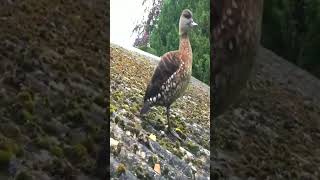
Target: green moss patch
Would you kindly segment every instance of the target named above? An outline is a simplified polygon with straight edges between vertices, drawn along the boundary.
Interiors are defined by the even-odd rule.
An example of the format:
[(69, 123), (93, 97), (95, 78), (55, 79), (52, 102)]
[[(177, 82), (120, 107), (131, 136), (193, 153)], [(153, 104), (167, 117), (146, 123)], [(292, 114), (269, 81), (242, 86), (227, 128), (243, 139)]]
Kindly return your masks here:
[(68, 158), (69, 159), (75, 162), (80, 162), (85, 160), (88, 153), (86, 147), (81, 144), (77, 144), (75, 145), (74, 145), (70, 147), (64, 149), (64, 152)]
[(190, 151), (191, 152), (194, 154), (196, 154), (200, 149), (200, 147), (193, 143), (194, 142), (188, 141), (186, 144), (187, 147)]
[(50, 148), (50, 152), (54, 155), (58, 157), (63, 157), (64, 154), (63, 149), (58, 146), (54, 146)]
[(120, 163), (117, 168), (116, 171), (117, 175), (119, 176), (124, 173), (126, 172), (126, 166), (122, 163)]
[(13, 152), (12, 154), (10, 151), (0, 150), (0, 169), (5, 170), (7, 170), (8, 166), (10, 161), (13, 156)]

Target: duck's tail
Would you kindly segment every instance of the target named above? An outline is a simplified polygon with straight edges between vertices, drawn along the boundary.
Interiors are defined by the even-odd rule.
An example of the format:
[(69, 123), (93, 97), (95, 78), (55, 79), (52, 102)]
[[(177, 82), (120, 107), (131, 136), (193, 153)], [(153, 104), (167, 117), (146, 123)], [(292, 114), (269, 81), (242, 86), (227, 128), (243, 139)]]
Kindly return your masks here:
[(147, 102), (145, 102), (140, 112), (140, 115), (146, 114), (150, 109), (150, 104)]

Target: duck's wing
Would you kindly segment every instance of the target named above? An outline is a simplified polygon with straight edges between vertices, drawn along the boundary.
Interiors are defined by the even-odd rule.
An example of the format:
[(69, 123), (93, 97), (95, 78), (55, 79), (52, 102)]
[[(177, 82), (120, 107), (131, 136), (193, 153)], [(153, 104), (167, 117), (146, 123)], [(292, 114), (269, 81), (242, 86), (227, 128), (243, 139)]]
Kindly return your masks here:
[(148, 99), (152, 98), (151, 100), (154, 104), (154, 98), (156, 98), (156, 100), (161, 98), (161, 94), (159, 97), (159, 93), (161, 93), (161, 88), (163, 91), (163, 86), (166, 82), (179, 68), (182, 62), (180, 58), (179, 53), (178, 51), (174, 51), (166, 53), (162, 56), (160, 61), (157, 67), (147, 88), (144, 99), (145, 103)]

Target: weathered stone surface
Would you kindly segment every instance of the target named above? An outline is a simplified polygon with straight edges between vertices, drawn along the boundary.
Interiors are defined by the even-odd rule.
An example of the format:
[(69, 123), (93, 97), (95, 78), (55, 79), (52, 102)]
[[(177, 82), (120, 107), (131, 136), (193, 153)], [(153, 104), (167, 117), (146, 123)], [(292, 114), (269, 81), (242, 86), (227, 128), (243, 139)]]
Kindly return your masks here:
[[(111, 49), (111, 108), (110, 131), (113, 144), (111, 146), (111, 165), (110, 170), (113, 179), (140, 179), (144, 178), (167, 179), (186, 179), (196, 177), (199, 179), (209, 179), (210, 154), (209, 149), (210, 126), (209, 115), (209, 88), (202, 83), (193, 79), (188, 88), (186, 94), (182, 97), (172, 106), (171, 115), (171, 119), (178, 132), (182, 133), (187, 139), (183, 142), (178, 142), (178, 140), (172, 138), (166, 130), (167, 122), (164, 109), (160, 107), (153, 108), (145, 118), (141, 118), (139, 114), (143, 101), (143, 96), (147, 83), (153, 72), (155, 63), (148, 57), (133, 52), (112, 44)], [(154, 170), (155, 164), (160, 164), (160, 174)], [(125, 169), (125, 173), (118, 174), (124, 164)]]
[(231, 108), (220, 117), (216, 118), (212, 127), (214, 143), (212, 141), (213, 157), (211, 160), (211, 172), (216, 179), (309, 179), (320, 179), (320, 137), (320, 96), (319, 91), (320, 85), (320, 81), (311, 75), (283, 59), (266, 49), (260, 48), (253, 73), (241, 100), (239, 104)]
[[(31, 0), (23, 1), (0, 1), (0, 127), (0, 151), (3, 155), (2, 159), (4, 166), (0, 168), (0, 179), (30, 179), (77, 179), (99, 179), (95, 169), (96, 155), (103, 141), (106, 122), (103, 118), (101, 103), (104, 99), (107, 58), (105, 50), (108, 42), (106, 30), (106, 19), (107, 1), (102, 0), (69, 2), (65, 1)], [(80, 161), (70, 158), (71, 153), (73, 157), (77, 157)]]

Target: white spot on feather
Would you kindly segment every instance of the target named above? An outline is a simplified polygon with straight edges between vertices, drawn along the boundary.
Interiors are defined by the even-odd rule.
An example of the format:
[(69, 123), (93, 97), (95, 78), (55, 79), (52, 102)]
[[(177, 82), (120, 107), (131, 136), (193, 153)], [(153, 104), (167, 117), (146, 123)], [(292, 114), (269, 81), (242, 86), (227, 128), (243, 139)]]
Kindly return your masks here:
[(232, 7), (236, 9), (237, 7), (238, 9), (238, 6), (235, 0), (232, 0)]
[(232, 26), (234, 23), (232, 19), (228, 19), (229, 26), (230, 24)]
[(228, 11), (226, 11), (228, 16), (231, 16), (232, 15), (232, 11), (229, 7), (227, 10)]
[(229, 49), (232, 50), (233, 48), (233, 44), (230, 40), (229, 45)]

